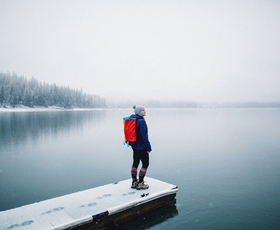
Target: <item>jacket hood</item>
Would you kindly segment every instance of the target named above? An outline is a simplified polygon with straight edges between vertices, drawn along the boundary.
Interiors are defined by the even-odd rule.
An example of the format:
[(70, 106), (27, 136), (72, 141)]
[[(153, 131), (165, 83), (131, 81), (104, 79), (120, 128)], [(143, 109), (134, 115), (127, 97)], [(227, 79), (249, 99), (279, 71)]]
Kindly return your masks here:
[(133, 114), (129, 117), (133, 118), (138, 119), (143, 119), (143, 117), (137, 114)]

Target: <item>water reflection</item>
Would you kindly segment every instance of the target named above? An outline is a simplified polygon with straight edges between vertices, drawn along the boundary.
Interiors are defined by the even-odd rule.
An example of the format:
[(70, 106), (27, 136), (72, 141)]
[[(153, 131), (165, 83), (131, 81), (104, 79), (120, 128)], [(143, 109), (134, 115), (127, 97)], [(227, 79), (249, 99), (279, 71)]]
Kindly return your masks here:
[[(176, 205), (172, 204), (167, 206), (153, 211), (135, 218), (131, 220), (119, 225), (112, 228), (116, 230), (119, 229), (127, 230), (134, 229), (140, 230), (141, 229), (149, 229), (152, 227), (159, 226), (161, 230), (162, 229), (172, 229), (172, 225), (168, 227), (167, 220), (171, 219), (178, 215), (178, 211)], [(163, 222), (165, 226), (160, 226)]]
[[(84, 149), (89, 146), (90, 141), (82, 136), (88, 129), (92, 130), (102, 124), (105, 117), (103, 110), (94, 110), (90, 111), (71, 111), (35, 112), (13, 113), (0, 113), (0, 211), (28, 204), (77, 191), (83, 186), (91, 186), (89, 183), (83, 184), (84, 174), (89, 172), (85, 168), (91, 169), (90, 161), (87, 154), (91, 154)], [(71, 183), (76, 178), (79, 184)], [(83, 157), (80, 153), (87, 155)], [(82, 146), (86, 146), (83, 150)]]
[(69, 132), (72, 128), (84, 129), (82, 128), (92, 122), (98, 122), (102, 119), (104, 111), (100, 110), (96, 111), (65, 111), (43, 112), (17, 113), (4, 113), (0, 114), (0, 120), (1, 118), (0, 127), (0, 154), (6, 153), (4, 152), (5, 146), (11, 146), (16, 147), (22, 143), (31, 142), (37, 142), (39, 138), (51, 133), (51, 135), (55, 137), (59, 133)]

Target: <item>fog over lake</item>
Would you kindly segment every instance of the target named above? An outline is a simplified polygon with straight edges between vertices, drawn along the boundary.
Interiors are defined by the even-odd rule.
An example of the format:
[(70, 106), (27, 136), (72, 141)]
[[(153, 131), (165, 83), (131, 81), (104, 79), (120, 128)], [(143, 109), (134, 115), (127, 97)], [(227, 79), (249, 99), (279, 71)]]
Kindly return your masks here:
[[(147, 176), (178, 185), (177, 203), (135, 219), (116, 228), (121, 229), (279, 229), (280, 211), (280, 141), (280, 77), (280, 26), (280, 1), (246, 0), (225, 1), (157, 0), (101, 0), (58, 0), (54, 1), (18, 0), (0, 0), (0, 73), (4, 76), (22, 76), (29, 80), (35, 78), (41, 85), (52, 84), (90, 94), (102, 99), (104, 109), (80, 110), (42, 109), (38, 111), (28, 112), (24, 109), (0, 108), (0, 211), (130, 178), (130, 170), (132, 162), (132, 150), (123, 145), (122, 118), (133, 113), (132, 106), (137, 103), (147, 108), (147, 121), (152, 149)], [(17, 95), (20, 106), (20, 94), (15, 94), (15, 81), (6, 78), (7, 82), (0, 81), (0, 99), (2, 106), (12, 106), (11, 99)], [(225, 105), (238, 108), (217, 108)], [(125, 106), (131, 109), (119, 109)]]
[(161, 0), (148, 1), (122, 0), (87, 1), (63, 0), (52, 1), (16, 0), (12, 1), (0, 0), (0, 71), (14, 73), (30, 78), (34, 77), (40, 81), (78, 89), (82, 88), (85, 92), (106, 97), (108, 102), (116, 104), (125, 100), (131, 100), (132, 104), (136, 101), (149, 100), (182, 100), (204, 102), (274, 101), (280, 102), (279, 80), (280, 69), (279, 60), (280, 46), (279, 42), (280, 32), (280, 1), (247, 0), (227, 1), (213, 0), (207, 1), (175, 0), (171, 1)]

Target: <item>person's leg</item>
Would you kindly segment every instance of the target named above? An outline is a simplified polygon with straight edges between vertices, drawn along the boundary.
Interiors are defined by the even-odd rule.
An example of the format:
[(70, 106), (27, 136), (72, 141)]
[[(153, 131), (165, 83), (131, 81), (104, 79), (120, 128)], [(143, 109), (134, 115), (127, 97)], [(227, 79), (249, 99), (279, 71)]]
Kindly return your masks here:
[(138, 151), (133, 150), (133, 162), (131, 170), (132, 184), (132, 186), (130, 187), (134, 188), (136, 187), (138, 183), (137, 176), (137, 169), (139, 165), (140, 161), (140, 153), (139, 155)]
[(146, 184), (144, 184), (144, 178), (146, 174), (148, 166), (149, 166), (149, 153), (148, 155), (147, 151), (142, 151), (141, 154), (141, 158), (142, 166), (139, 173), (139, 182), (137, 188), (140, 189), (147, 189), (149, 186)]

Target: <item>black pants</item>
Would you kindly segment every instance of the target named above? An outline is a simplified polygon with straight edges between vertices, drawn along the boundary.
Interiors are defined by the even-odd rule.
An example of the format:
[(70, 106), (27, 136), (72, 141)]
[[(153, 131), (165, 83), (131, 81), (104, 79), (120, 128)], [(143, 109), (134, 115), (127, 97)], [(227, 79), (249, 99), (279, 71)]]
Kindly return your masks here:
[(143, 168), (147, 169), (149, 165), (149, 155), (146, 150), (133, 150), (133, 162), (132, 167), (134, 168), (138, 168), (140, 162), (140, 160), (142, 164), (142, 168)]
[(139, 172), (139, 183), (143, 182), (145, 176), (147, 171), (147, 169), (149, 165), (149, 155), (146, 150), (134, 150), (133, 153), (133, 164), (131, 170), (131, 172), (132, 180), (135, 181), (137, 180), (137, 169), (141, 160), (142, 163), (142, 166)]

